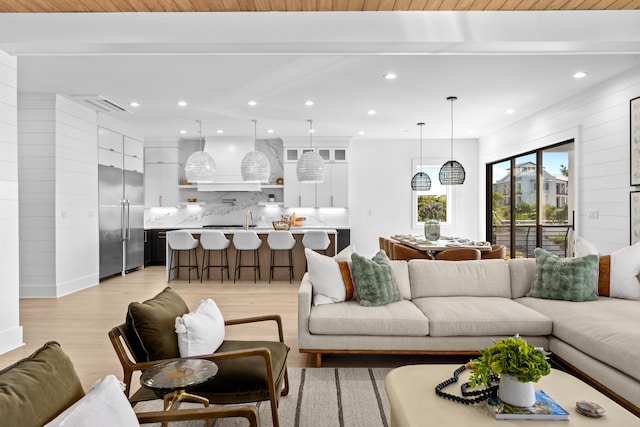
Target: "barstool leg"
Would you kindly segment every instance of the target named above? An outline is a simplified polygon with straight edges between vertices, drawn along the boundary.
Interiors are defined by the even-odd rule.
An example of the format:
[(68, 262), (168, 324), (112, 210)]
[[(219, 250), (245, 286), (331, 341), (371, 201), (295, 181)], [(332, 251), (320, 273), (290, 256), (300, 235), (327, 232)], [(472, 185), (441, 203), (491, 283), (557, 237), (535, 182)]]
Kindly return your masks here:
[[(228, 254), (228, 250), (226, 247), (224, 251), (225, 261), (226, 259), (225, 264), (227, 272), (228, 279), (230, 279), (229, 275), (230, 275), (229, 269)], [(223, 271), (221, 271), (221, 280), (223, 283)]]
[(270, 253), (270, 266), (269, 279), (269, 283), (271, 283), (273, 277), (274, 263), (274, 250), (271, 250)]
[(197, 251), (196, 248), (192, 249), (194, 258), (195, 266), (190, 268), (195, 269), (197, 279), (200, 279), (200, 275), (199, 268), (197, 260)]
[(292, 250), (290, 249), (288, 250), (289, 262), (289, 269), (290, 283), (292, 283), (293, 275), (293, 267)]

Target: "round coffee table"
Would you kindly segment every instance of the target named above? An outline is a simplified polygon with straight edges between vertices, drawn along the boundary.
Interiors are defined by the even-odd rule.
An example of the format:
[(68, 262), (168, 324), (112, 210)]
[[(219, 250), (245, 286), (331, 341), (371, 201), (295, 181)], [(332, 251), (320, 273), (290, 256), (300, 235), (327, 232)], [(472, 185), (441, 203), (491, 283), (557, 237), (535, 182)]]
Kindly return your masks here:
[(213, 378), (218, 373), (218, 368), (216, 364), (208, 360), (200, 359), (182, 359), (158, 364), (149, 369), (145, 370), (141, 375), (140, 381), (142, 386), (160, 392), (165, 392), (164, 397), (164, 409), (168, 411), (172, 410), (178, 402), (185, 400), (204, 404), (205, 408), (209, 406), (209, 400), (203, 397), (187, 393), (186, 389), (203, 383)]
[[(450, 377), (460, 365), (410, 365), (394, 369), (388, 373), (385, 379), (385, 388), (390, 405), (391, 415), (391, 427), (423, 427), (428, 421), (430, 425), (449, 426), (473, 426), (477, 427), (492, 426), (506, 427), (510, 426), (551, 427), (590, 426), (607, 427), (636, 426), (640, 424), (640, 419), (592, 387), (567, 373), (553, 369), (550, 375), (544, 377), (536, 384), (536, 388), (542, 389), (554, 400), (570, 413), (569, 421), (519, 420), (496, 420), (489, 412), (484, 404), (466, 405), (447, 400), (436, 395), (434, 389), (436, 385)], [(575, 403), (580, 399), (598, 403), (607, 411), (604, 417), (595, 419), (578, 414), (575, 410)], [(469, 380), (469, 370), (465, 370), (460, 376), (459, 382), (449, 386), (443, 391), (454, 394), (460, 395), (460, 384)]]

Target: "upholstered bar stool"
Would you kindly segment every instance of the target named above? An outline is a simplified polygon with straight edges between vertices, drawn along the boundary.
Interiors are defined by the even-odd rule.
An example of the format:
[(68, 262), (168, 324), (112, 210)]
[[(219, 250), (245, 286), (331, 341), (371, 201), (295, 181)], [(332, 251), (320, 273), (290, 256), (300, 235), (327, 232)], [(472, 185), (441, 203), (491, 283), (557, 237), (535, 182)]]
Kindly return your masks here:
[[(262, 241), (254, 231), (241, 230), (243, 231), (236, 231), (233, 238), (233, 243), (236, 250), (236, 256), (234, 272), (234, 284), (236, 281), (236, 277), (240, 278), (240, 268), (253, 268), (254, 274), (254, 284), (256, 281), (256, 270), (260, 279), (260, 263), (258, 251), (262, 243)], [(242, 251), (253, 251), (253, 264), (245, 265), (242, 264)]]
[[(204, 275), (206, 269), (207, 273), (207, 278), (209, 278), (210, 268), (219, 268), (221, 275), (221, 282), (223, 282), (224, 270), (227, 269), (227, 276), (229, 280), (228, 248), (231, 242), (221, 231), (207, 230), (203, 230), (200, 236), (200, 243), (203, 249), (202, 273), (199, 280), (202, 282)], [(220, 264), (211, 264), (211, 256), (213, 252), (219, 252)]]
[[(267, 239), (267, 243), (271, 249), (270, 254), (270, 267), (269, 282), (270, 284), (273, 277), (273, 272), (275, 268), (288, 268), (289, 272), (289, 279), (291, 284), (293, 277), (293, 263), (292, 250), (295, 246), (296, 242), (290, 231), (277, 230), (269, 232)], [(275, 255), (277, 251), (287, 251), (288, 255), (288, 264), (275, 264)]]
[[(190, 232), (183, 230), (177, 230), (166, 233), (168, 245), (172, 252), (170, 260), (169, 273), (168, 281), (170, 281), (172, 271), (181, 268), (187, 268), (189, 275), (189, 283), (191, 276), (191, 270), (195, 269), (198, 279), (199, 277), (199, 269), (197, 261), (197, 254), (196, 249), (199, 244), (198, 240), (193, 237)], [(188, 263), (184, 265), (180, 263), (180, 256), (182, 252), (187, 252), (188, 256)], [(176, 265), (173, 266), (174, 258), (177, 258)], [(176, 272), (176, 276), (179, 270)]]
[[(326, 231), (318, 230), (309, 230), (305, 232), (302, 241), (304, 248), (308, 248), (317, 252), (320, 252), (326, 255), (326, 251), (330, 243), (328, 235)], [(305, 259), (305, 271), (307, 271), (307, 264)]]

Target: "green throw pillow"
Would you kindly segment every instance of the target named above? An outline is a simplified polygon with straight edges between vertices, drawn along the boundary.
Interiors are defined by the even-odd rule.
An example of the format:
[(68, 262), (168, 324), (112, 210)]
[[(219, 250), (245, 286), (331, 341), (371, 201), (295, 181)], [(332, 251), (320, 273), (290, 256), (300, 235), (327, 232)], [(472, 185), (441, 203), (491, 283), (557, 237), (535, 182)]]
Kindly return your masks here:
[(536, 272), (531, 291), (526, 295), (531, 297), (547, 299), (574, 301), (592, 301), (598, 299), (594, 289), (594, 276), (593, 271), (598, 269), (600, 258), (596, 255), (588, 255), (583, 257), (562, 259), (540, 248), (536, 248), (534, 252), (536, 257)]
[(179, 294), (167, 286), (163, 291), (154, 297), (141, 303), (133, 302), (129, 304), (126, 320), (127, 325), (133, 336), (137, 337), (138, 342), (131, 345), (142, 354), (135, 354), (136, 361), (150, 361), (180, 357), (177, 336), (175, 329), (175, 319), (189, 312), (189, 308)]
[(380, 251), (370, 260), (355, 253), (351, 255), (352, 263), (352, 273), (357, 301), (364, 306), (377, 306), (401, 300), (401, 296), (396, 283), (392, 267), (389, 259), (384, 251)]

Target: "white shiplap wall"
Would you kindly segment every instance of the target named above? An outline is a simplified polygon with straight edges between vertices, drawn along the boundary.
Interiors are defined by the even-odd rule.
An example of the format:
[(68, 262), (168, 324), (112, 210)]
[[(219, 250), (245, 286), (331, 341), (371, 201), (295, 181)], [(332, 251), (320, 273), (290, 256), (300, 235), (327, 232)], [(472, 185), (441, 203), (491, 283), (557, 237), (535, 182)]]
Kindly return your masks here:
[(59, 95), (37, 94), (21, 94), (18, 103), (20, 178), (20, 219), (21, 252), (20, 297), (57, 297), (98, 284), (99, 262), (98, 219), (97, 131), (97, 117), (95, 112)]
[[(577, 176), (578, 191), (577, 196), (576, 222), (578, 234), (595, 244), (601, 254), (607, 254), (629, 244), (629, 192), (639, 189), (630, 186), (629, 127), (629, 100), (640, 95), (640, 67), (631, 70), (525, 119), (515, 125), (480, 140), (479, 160), (482, 172), (486, 163), (573, 138), (576, 142)], [(589, 210), (599, 210), (599, 219), (588, 219)], [(484, 198), (480, 212), (480, 226), (484, 228)], [(484, 189), (485, 177), (481, 175), (482, 184)]]
[(23, 333), (22, 328), (19, 324), (19, 237), (18, 228), (19, 224), (18, 191), (17, 117), (16, 113), (17, 103), (17, 59), (0, 50), (0, 246), (2, 250), (0, 258), (0, 270), (2, 274), (0, 305), (0, 354), (21, 346), (23, 342)]

